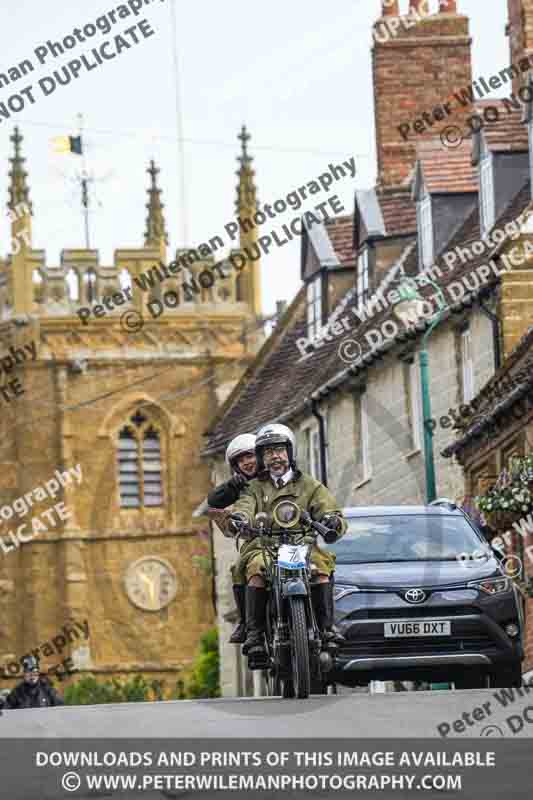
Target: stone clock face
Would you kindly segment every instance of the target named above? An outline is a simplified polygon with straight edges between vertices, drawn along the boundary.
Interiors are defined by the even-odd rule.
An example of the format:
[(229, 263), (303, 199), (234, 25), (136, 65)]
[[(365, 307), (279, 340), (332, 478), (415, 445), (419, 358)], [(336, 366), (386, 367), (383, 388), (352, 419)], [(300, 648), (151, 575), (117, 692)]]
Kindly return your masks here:
[(163, 558), (146, 556), (132, 563), (128, 568), (124, 577), (125, 589), (129, 599), (136, 607), (146, 611), (158, 611), (169, 605), (176, 595), (177, 591), (177, 577), (172, 565)]

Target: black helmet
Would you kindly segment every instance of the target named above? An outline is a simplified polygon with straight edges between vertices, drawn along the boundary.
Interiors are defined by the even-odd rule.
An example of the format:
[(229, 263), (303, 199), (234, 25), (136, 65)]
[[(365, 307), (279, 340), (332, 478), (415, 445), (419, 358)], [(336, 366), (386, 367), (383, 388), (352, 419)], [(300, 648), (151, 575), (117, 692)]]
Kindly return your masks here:
[(23, 672), (39, 671), (39, 663), (37, 659), (33, 656), (27, 656), (22, 659), (22, 664)]
[(258, 469), (258, 472), (263, 472), (265, 468), (263, 457), (263, 452), (265, 448), (278, 444), (282, 444), (286, 446), (290, 467), (296, 469), (296, 442), (295, 437), (291, 429), (284, 425), (276, 423), (264, 425), (258, 432), (255, 445)]

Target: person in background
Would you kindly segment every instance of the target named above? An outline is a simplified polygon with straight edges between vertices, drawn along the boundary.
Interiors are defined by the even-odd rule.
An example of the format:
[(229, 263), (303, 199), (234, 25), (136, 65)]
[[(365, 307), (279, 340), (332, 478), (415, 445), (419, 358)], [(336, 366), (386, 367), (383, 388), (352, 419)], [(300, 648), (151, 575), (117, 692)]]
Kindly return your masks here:
[(9, 710), (47, 707), (64, 705), (64, 701), (45, 677), (41, 677), (38, 660), (33, 656), (28, 656), (23, 659), (24, 680), (10, 692), (3, 702), (3, 708)]
[[(250, 480), (255, 478), (257, 470), (255, 448), (255, 435), (247, 433), (239, 435), (232, 440), (226, 450), (225, 459), (232, 472), (232, 477), (227, 481), (214, 488), (208, 495), (207, 500), (210, 509), (225, 509), (235, 503), (239, 498), (241, 492)], [(239, 561), (231, 566), (233, 594), (239, 614), (239, 620), (228, 641), (234, 644), (240, 644), (245, 641), (246, 633), (246, 583), (244, 572), (239, 569)]]

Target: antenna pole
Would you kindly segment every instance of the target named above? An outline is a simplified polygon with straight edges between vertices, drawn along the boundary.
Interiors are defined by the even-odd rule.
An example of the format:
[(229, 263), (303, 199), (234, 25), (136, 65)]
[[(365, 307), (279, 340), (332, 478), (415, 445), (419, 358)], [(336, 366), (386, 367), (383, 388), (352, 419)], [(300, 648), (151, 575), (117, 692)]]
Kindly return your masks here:
[(79, 134), (81, 143), (82, 155), (82, 165), (81, 180), (80, 180), (82, 192), (82, 212), (84, 217), (85, 237), (85, 243), (86, 249), (90, 249), (89, 209), (89, 199), (88, 184), (90, 179), (88, 174), (85, 147), (83, 140), (83, 114), (78, 114), (79, 124)]
[(185, 154), (184, 147), (184, 137), (180, 73), (177, 40), (178, 31), (177, 23), (176, 0), (171, 0), (170, 10), (171, 16), (171, 29), (175, 86), (175, 98), (177, 129), (178, 161), (180, 192), (181, 218), (181, 228), (182, 246), (187, 248), (188, 244), (187, 209), (186, 202)]

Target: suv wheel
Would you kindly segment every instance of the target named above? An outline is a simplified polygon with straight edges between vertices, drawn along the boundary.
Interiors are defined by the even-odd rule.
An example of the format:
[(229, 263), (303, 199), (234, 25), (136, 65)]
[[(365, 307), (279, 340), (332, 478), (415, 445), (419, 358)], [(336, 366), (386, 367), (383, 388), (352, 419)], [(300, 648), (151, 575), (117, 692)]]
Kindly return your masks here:
[(522, 680), (521, 663), (517, 662), (509, 667), (501, 668), (491, 673), (490, 678), (490, 684), (491, 688), (520, 688), (522, 685)]

